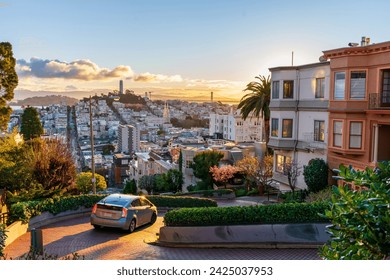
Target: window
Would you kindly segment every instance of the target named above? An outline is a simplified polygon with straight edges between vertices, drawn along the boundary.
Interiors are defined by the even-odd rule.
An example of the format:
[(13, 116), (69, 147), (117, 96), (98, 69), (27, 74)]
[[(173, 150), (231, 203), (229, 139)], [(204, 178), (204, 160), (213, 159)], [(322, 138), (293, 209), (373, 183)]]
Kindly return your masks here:
[(343, 122), (341, 121), (334, 121), (333, 124), (333, 146), (338, 147), (342, 147), (342, 130)]
[(324, 98), (325, 86), (325, 78), (317, 78), (316, 81), (315, 98)]
[(279, 155), (277, 155), (276, 160), (276, 171), (281, 173), (285, 174), (287, 170), (286, 169), (286, 165), (291, 163), (291, 157)]
[(314, 123), (314, 141), (323, 142), (324, 142), (325, 137), (324, 132), (325, 127), (325, 123), (326, 122), (322, 121), (315, 120)]
[(292, 138), (293, 120), (291, 119), (283, 119), (282, 124), (282, 137), (285, 138)]
[(294, 81), (284, 81), (283, 84), (283, 98), (286, 99), (292, 99), (293, 97), (293, 91), (294, 85)]
[(185, 167), (188, 168), (192, 168), (192, 161), (190, 160), (186, 160), (186, 163)]
[(279, 83), (280, 85), (279, 81), (273, 81), (272, 86), (272, 99), (279, 99)]
[(354, 149), (361, 149), (362, 147), (362, 122), (350, 122), (350, 133), (349, 144), (349, 148)]
[(343, 100), (345, 97), (345, 72), (337, 72), (335, 73), (334, 92), (334, 99), (337, 100)]
[(272, 118), (271, 123), (271, 136), (276, 137), (278, 137), (278, 125), (279, 119), (275, 118)]
[(365, 98), (366, 84), (366, 74), (365, 70), (360, 72), (351, 72), (350, 85), (350, 99), (361, 100)]
[(390, 69), (384, 69), (382, 73), (382, 93), (381, 104), (386, 107), (390, 105)]

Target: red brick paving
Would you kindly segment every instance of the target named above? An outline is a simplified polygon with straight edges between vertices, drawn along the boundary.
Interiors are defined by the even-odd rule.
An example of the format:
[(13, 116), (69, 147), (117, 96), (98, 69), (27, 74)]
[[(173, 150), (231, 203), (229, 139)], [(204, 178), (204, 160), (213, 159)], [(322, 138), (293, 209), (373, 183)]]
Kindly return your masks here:
[[(141, 227), (131, 234), (118, 230), (109, 229), (95, 230), (89, 223), (89, 217), (82, 217), (84, 218), (71, 219), (52, 224), (42, 228), (43, 234), (44, 249), (47, 254), (55, 255), (62, 258), (72, 253), (76, 252), (81, 256), (88, 260), (319, 260), (318, 249), (253, 249), (223, 248), (177, 248), (163, 247), (147, 244), (145, 240), (154, 240), (159, 229), (162, 225), (162, 217), (159, 217), (157, 221), (154, 225)], [(30, 232), (20, 237), (6, 248), (4, 252), (7, 258), (16, 259), (28, 251), (30, 246)]]

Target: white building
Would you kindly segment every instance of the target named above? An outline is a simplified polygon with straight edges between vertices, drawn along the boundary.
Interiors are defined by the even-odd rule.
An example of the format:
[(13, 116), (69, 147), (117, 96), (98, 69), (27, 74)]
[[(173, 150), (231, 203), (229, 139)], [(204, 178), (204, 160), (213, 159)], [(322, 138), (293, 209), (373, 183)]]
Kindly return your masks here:
[(250, 116), (245, 120), (241, 117), (240, 110), (233, 111), (232, 107), (229, 114), (210, 114), (209, 131), (210, 136), (217, 138), (222, 138), (226, 140), (230, 140), (237, 143), (244, 142), (248, 142), (263, 141), (263, 120), (260, 118)]
[(134, 125), (119, 125), (118, 130), (118, 152), (126, 153), (130, 154), (140, 150), (140, 130), (138, 126), (139, 125), (132, 126)]
[(303, 172), (303, 166), (307, 165), (310, 159), (319, 158), (326, 160), (328, 132), (328, 114), (330, 69), (329, 62), (322, 62), (307, 65), (270, 68), (271, 77), (270, 128), (270, 138), (267, 146), (274, 150), (274, 174), (273, 178), (281, 189), (289, 189), (286, 173), (286, 165), (295, 162), (300, 169), (300, 176), (298, 177), (296, 186), (303, 189), (307, 187), (304, 181)]

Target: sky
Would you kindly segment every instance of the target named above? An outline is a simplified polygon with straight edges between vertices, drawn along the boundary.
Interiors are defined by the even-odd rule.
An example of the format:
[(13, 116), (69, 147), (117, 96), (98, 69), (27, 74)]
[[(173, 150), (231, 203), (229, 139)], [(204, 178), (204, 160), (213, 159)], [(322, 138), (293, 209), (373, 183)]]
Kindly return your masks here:
[(125, 89), (132, 89), (138, 94), (151, 91), (153, 97), (194, 100), (209, 99), (211, 91), (215, 100), (226, 102), (237, 102), (245, 93), (242, 89), (258, 75), (268, 76), (270, 67), (290, 66), (294, 52), (294, 66), (317, 62), (323, 51), (347, 46), (349, 42), (360, 42), (362, 36), (370, 37), (373, 44), (390, 40), (388, 15), (390, 1), (331, 0), (325, 1), (247, 0), (44, 0), (0, 0), (0, 40), (12, 43), (19, 81), (15, 98), (51, 93), (59, 93), (78, 98), (119, 88), (119, 80), (123, 80)]

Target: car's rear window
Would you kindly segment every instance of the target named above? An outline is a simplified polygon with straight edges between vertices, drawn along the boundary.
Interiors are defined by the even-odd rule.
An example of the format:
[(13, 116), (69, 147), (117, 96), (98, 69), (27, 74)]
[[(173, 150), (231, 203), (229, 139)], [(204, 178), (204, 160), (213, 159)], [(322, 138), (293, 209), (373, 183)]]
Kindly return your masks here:
[(121, 206), (117, 206), (108, 204), (98, 204), (97, 207), (99, 209), (113, 210), (118, 211), (122, 211), (122, 207)]
[(101, 204), (99, 205), (106, 204), (115, 205), (117, 206), (124, 207), (130, 202), (128, 201), (130, 200), (117, 197), (111, 198), (107, 198), (98, 204)]

